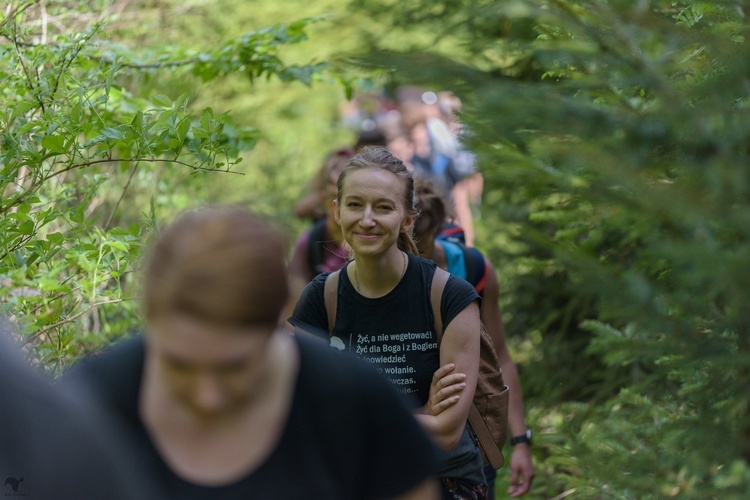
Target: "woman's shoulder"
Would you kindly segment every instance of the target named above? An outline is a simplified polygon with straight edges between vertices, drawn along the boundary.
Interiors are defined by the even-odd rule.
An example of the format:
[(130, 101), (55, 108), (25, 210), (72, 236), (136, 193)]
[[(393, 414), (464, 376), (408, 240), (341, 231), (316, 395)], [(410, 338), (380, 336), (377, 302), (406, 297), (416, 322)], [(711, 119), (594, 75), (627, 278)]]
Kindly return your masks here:
[(301, 298), (304, 297), (307, 299), (317, 296), (322, 296), (323, 294), (326, 281), (331, 272), (325, 272), (317, 275), (307, 284), (303, 290)]
[(418, 270), (424, 274), (428, 274), (431, 279), (437, 266), (434, 261), (426, 259), (420, 256), (412, 254), (408, 254), (409, 256), (410, 262), (414, 264)]
[(100, 352), (89, 355), (75, 364), (69, 371), (69, 375), (86, 375), (91, 376), (99, 380), (112, 378), (114, 380), (120, 379), (124, 376), (133, 373), (140, 373), (145, 355), (145, 343), (142, 333), (123, 338)]
[(78, 386), (89, 392), (106, 407), (110, 409), (116, 409), (128, 418), (135, 419), (137, 402), (141, 384), (145, 355), (145, 340), (142, 334), (123, 339), (100, 353), (94, 354), (83, 359), (70, 368), (62, 377), (61, 382), (64, 386), (74, 387)]
[(306, 285), (295, 305), (292, 314), (288, 320), (292, 326), (306, 330), (310, 330), (325, 329), (327, 332), (328, 317), (324, 301), (324, 296), (326, 279), (332, 273), (321, 273)]

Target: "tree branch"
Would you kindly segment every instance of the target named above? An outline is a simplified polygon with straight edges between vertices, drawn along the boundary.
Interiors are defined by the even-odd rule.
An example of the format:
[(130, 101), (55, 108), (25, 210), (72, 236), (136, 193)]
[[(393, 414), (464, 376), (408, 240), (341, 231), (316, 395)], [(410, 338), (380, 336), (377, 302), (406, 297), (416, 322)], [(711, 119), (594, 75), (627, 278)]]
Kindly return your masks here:
[[(26, 10), (31, 7), (37, 4), (41, 0), (33, 0), (33, 1), (25, 5), (9, 11), (5, 13), (5, 18), (1, 24), (0, 22), (0, 28), (4, 27), (6, 23), (7, 23), (12, 19), (18, 15), (22, 14)], [(10, 9), (10, 3), (7, 8)]]
[(229, 170), (229, 166), (225, 169), (208, 168), (189, 164), (189, 163), (174, 159), (148, 158), (103, 158), (105, 159), (93, 160), (77, 164), (72, 164), (41, 177), (22, 194), (2, 206), (0, 210), (0, 214), (4, 214), (12, 207), (22, 202), (43, 183), (51, 178), (76, 169), (103, 163), (120, 162), (148, 162), (152, 163), (161, 162), (178, 164), (197, 171), (216, 172), (239, 175), (245, 176), (245, 173)]
[(45, 106), (40, 94), (38, 93), (27, 67), (24, 61), (23, 55), (22, 55), (17, 37), (16, 25), (14, 24), (12, 28), (13, 36), (12, 41), (21, 66), (24, 74), (28, 82), (29, 87), (32, 93), (35, 97), (37, 101), (40, 105), (43, 112), (46, 111)]
[(130, 184), (133, 178), (137, 171), (140, 164), (137, 161), (134, 165), (126, 183), (106, 222), (104, 226), (106, 230), (109, 228), (113, 218), (120, 204), (124, 198)]
[[(121, 67), (135, 69), (152, 69), (169, 68), (190, 65), (201, 61), (198, 57), (194, 57), (182, 60), (139, 64), (135, 63), (116, 63)], [(102, 62), (106, 64), (115, 64), (116, 62), (110, 58), (95, 56), (89, 56), (90, 59), (98, 62)]]
[(82, 310), (65, 319), (51, 325), (44, 327), (28, 337), (23, 343), (24, 347), (50, 331), (65, 324), (70, 323), (74, 321), (91, 310), (103, 305), (118, 303), (130, 300), (135, 300), (139, 297), (130, 297), (124, 298), (107, 300), (90, 304), (89, 306)]

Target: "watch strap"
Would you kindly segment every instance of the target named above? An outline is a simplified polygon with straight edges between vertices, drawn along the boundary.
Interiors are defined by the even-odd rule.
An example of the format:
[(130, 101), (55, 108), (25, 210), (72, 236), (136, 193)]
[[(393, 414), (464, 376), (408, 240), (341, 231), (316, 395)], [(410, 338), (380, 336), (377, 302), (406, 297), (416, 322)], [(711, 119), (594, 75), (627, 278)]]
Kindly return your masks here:
[(532, 442), (531, 437), (531, 431), (527, 429), (526, 433), (518, 436), (513, 437), (509, 440), (510, 445), (514, 446), (521, 443), (528, 443), (530, 446)]

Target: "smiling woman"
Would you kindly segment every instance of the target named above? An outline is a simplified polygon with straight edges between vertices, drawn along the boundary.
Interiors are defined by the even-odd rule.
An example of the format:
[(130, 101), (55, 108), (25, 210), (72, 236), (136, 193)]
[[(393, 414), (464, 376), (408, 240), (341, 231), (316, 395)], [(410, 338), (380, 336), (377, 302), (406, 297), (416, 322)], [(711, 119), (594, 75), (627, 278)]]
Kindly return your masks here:
[[(417, 213), (413, 177), (400, 160), (381, 147), (366, 147), (349, 161), (339, 177), (337, 197), (333, 204), (335, 220), (339, 223), (345, 240), (351, 248), (353, 259), (341, 271), (321, 274), (308, 284), (299, 300), (289, 321), (295, 327), (328, 333), (332, 345), (364, 358), (386, 375), (398, 390), (412, 399), (414, 413), (436, 442), (448, 451), (438, 473), (441, 479), (444, 498), (461, 499), (484, 499), (487, 493), (481, 456), (468, 427), (467, 418), (478, 375), (480, 329), (478, 295), (467, 282), (453, 277), (449, 278), (442, 297), (441, 312), (445, 332), (439, 344), (435, 332), (429, 291), (437, 268), (433, 262), (420, 258), (411, 234)], [(331, 299), (337, 306), (334, 314)]]
[(342, 499), (393, 498), (436, 499), (437, 487), (427, 478), (434, 469), (434, 448), (395, 391), (369, 367), (355, 359), (332, 361), (339, 356), (305, 336), (294, 336), (282, 326), (279, 317), (288, 297), (284, 241), (277, 230), (256, 216), (238, 208), (220, 208), (189, 213), (159, 235), (146, 266), (145, 291), (146, 333), (76, 367), (68, 378), (86, 382), (130, 432), (142, 461), (157, 473), (169, 498), (211, 498), (215, 499), (270, 498), (296, 499), (311, 498)]

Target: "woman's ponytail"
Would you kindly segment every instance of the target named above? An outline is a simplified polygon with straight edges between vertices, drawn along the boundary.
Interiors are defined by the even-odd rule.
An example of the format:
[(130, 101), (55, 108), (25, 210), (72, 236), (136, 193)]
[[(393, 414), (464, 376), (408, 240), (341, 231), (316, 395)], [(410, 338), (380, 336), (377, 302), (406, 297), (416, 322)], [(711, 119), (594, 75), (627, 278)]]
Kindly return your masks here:
[(419, 256), (420, 254), (416, 244), (413, 239), (411, 233), (401, 232), (398, 237), (397, 244), (399, 249), (407, 253), (410, 253), (414, 255)]

